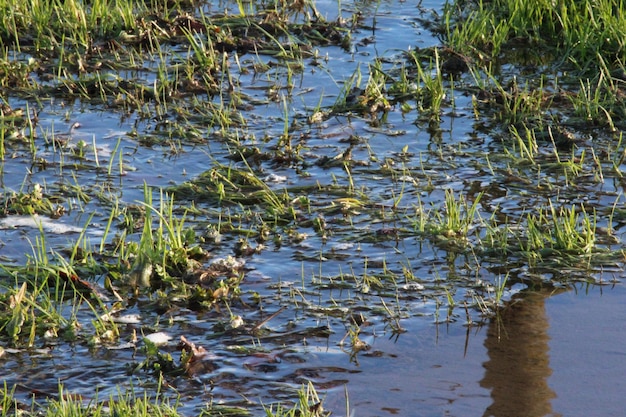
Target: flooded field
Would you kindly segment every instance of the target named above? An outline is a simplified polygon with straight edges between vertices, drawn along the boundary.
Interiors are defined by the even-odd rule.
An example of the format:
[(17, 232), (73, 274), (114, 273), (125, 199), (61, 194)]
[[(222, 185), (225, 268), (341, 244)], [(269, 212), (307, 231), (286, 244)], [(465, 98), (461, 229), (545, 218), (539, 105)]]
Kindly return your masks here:
[(26, 6), (4, 0), (0, 35), (5, 51), (0, 60), (0, 193), (0, 360), (5, 384), (0, 405), (1, 416), (46, 413), (85, 415), (194, 415), (499, 416), (621, 416), (626, 336), (622, 330), (625, 210), (623, 191), (626, 152), (624, 90), (626, 52), (621, 44), (623, 4), (604, 0), (579, 9), (539, 2), (533, 10), (516, 1), (468, 2), (377, 0), (214, 1), (86, 2), (71, 0)]

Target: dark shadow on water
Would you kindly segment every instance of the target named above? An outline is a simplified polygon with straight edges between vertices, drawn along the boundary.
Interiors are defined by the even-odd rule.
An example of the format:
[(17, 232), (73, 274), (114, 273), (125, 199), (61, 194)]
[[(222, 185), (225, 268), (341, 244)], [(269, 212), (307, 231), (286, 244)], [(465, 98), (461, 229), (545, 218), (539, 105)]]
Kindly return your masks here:
[(492, 404), (485, 410), (483, 417), (508, 417), (519, 416), (532, 417), (559, 416), (552, 411), (551, 400), (557, 396), (548, 385), (548, 377), (553, 373), (550, 367), (549, 352), (548, 318), (545, 308), (545, 300), (555, 293), (553, 288), (536, 291), (527, 291), (517, 294), (511, 301), (489, 325), (486, 339), (484, 343), (488, 353), (489, 360), (483, 364), (486, 372), (479, 385), (491, 391)]

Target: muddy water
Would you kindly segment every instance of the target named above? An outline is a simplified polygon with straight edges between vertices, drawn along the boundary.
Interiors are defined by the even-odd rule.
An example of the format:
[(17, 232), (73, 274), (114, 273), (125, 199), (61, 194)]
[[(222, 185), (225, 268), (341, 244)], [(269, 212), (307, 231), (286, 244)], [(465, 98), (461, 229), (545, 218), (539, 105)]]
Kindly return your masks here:
[[(326, 168), (312, 163), (303, 176), (290, 167), (262, 164), (258, 174), (284, 176), (284, 181), (270, 183), (270, 187), (338, 184), (345, 189), (353, 179), (378, 212), (356, 211), (350, 216), (328, 209), (336, 195), (312, 195), (313, 210), (323, 214), (333, 233), (322, 238), (310, 225), (301, 227), (307, 239), (269, 247), (245, 260), (244, 300), (251, 305), (257, 293), (263, 300), (263, 310), (238, 306), (248, 329), (220, 336), (220, 325), (229, 318), (224, 311), (197, 312), (175, 306), (162, 315), (149, 308), (150, 300), (137, 300), (124, 308), (121, 339), (112, 345), (52, 342), (39, 344), (36, 350), (8, 349), (0, 361), (7, 385), (18, 384), (17, 396), (26, 403), (33, 392), (55, 393), (59, 381), (71, 392), (90, 398), (110, 396), (130, 387), (155, 392), (158, 384), (153, 375), (131, 371), (145, 356), (141, 342), (131, 343), (133, 334), (165, 333), (170, 339), (160, 350), (178, 357), (177, 340), (183, 336), (211, 351), (210, 366), (191, 377), (171, 377), (168, 395), (179, 395), (185, 415), (198, 415), (209, 403), (244, 406), (261, 416), (261, 404), (292, 400), (301, 384), (312, 381), (333, 415), (376, 416), (556, 416), (623, 415), (625, 335), (623, 331), (624, 292), (620, 265), (578, 276), (565, 271), (548, 271), (538, 285), (523, 266), (495, 259), (477, 267), (471, 254), (459, 254), (440, 243), (425, 242), (411, 233), (380, 239), (399, 222), (399, 230), (410, 227), (384, 211), (402, 191), (404, 207), (421, 202), (440, 207), (446, 188), (469, 195), (484, 189), (484, 211), (499, 205), (502, 214), (519, 218), (522, 209), (544, 205), (547, 196), (510, 179), (511, 168), (500, 141), (476, 126), (469, 96), (457, 94), (455, 111), (446, 111), (436, 135), (413, 113), (406, 115), (394, 109), (382, 122), (355, 115), (338, 115), (307, 129), (306, 156), (315, 161), (343, 153), (351, 136), (358, 136), (362, 142), (350, 149), (357, 163), (349, 179), (343, 166)], [(28, 148), (16, 145), (2, 167), (2, 185), (6, 191), (45, 183), (51, 188), (76, 183), (95, 193), (104, 190), (127, 205), (143, 200), (143, 183), (156, 188), (180, 184), (205, 172), (213, 161), (229, 164), (231, 148), (216, 136), (199, 145), (171, 143), (148, 145), (136, 139), (136, 133), (157, 137), (156, 121), (123, 116), (97, 106), (47, 101), (39, 113), (41, 131), (66, 131), (73, 120), (81, 122), (80, 138), (96, 147), (76, 170), (65, 164), (71, 157), (38, 143), (38, 155), (52, 162), (50, 169), (34, 169)], [(298, 118), (318, 105), (331, 106), (345, 81), (359, 67), (367, 77), (367, 65), (375, 56), (393, 57), (409, 48), (424, 48), (441, 43), (421, 24), (442, 2), (421, 2), (419, 7), (406, 1), (344, 1), (342, 15), (360, 9), (367, 28), (356, 31), (353, 50), (346, 52), (337, 47), (319, 48), (329, 58), (323, 71), (302, 72), (298, 81), (302, 94), (289, 101), (289, 117)], [(50, 247), (63, 248), (75, 238), (90, 214), (95, 213), (87, 234), (97, 246), (108, 217), (106, 200), (94, 199), (87, 202), (72, 201), (73, 210), (54, 222), (28, 223), (28, 218), (3, 219), (0, 255), (7, 264), (24, 262), (43, 225)], [(535, 173), (562, 191), (563, 199), (594, 201), (605, 208), (622, 199), (619, 181), (612, 182), (608, 168), (604, 184), (581, 182), (581, 188), (565, 186), (561, 172)], [(506, 306), (496, 318), (485, 319), (475, 307), (463, 308), (473, 295), (501, 277), (497, 268), (514, 271), (505, 292)], [(250, 136), (274, 138), (283, 132), (283, 104), (268, 103), (247, 112)], [(239, 80), (249, 97), (265, 100), (269, 83), (285, 75), (278, 71), (265, 78), (242, 73)], [(365, 285), (360, 279), (378, 271), (401, 277), (405, 266), (418, 278), (392, 285)], [(345, 317), (358, 313), (364, 315), (359, 337), (369, 348), (354, 352), (346, 337), (351, 323)], [(230, 254), (239, 236), (225, 236), (221, 244), (209, 247), (215, 260)], [(380, 161), (409, 169), (402, 180), (385, 174)], [(404, 333), (393, 333), (384, 306), (398, 312)], [(319, 1), (318, 8), (332, 20), (339, 13), (336, 1)], [(247, 330), (273, 312), (279, 312), (260, 336)], [(199, 230), (207, 226), (205, 217), (187, 218)], [(93, 318), (90, 311), (79, 311), (79, 318), (87, 327)], [(112, 159), (119, 176), (102, 173)], [(11, 97), (12, 106), (24, 106), (20, 98)], [(623, 224), (615, 223), (617, 237), (623, 235)], [(457, 304), (448, 310), (448, 294)], [(550, 277), (561, 282), (550, 287)], [(615, 285), (598, 285), (612, 279)]]

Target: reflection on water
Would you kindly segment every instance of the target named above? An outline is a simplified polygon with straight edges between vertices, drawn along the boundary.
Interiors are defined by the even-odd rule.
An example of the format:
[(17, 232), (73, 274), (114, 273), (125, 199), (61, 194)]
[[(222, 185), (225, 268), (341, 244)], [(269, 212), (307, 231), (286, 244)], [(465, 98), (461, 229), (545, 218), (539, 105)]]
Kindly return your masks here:
[(517, 294), (499, 316), (490, 323), (484, 344), (487, 349), (489, 360), (484, 363), (485, 374), (480, 383), (483, 387), (491, 390), (492, 403), (482, 416), (507, 417), (515, 416), (538, 417), (554, 415), (550, 401), (556, 396), (547, 381), (552, 372), (549, 359), (548, 334), (549, 323), (545, 308), (545, 300), (554, 293), (551, 289)]

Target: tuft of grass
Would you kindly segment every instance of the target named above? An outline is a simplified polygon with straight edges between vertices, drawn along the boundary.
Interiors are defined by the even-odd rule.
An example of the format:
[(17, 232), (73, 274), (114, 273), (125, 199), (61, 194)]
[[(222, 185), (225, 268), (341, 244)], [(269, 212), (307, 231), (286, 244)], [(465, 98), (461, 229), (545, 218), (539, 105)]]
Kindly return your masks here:
[(264, 407), (266, 417), (318, 417), (329, 416), (330, 412), (325, 411), (323, 407), (323, 402), (320, 398), (312, 382), (302, 386), (297, 392), (298, 400), (291, 409), (281, 404), (274, 404)]
[(623, 114), (619, 90), (612, 82), (609, 74), (608, 81), (605, 73), (601, 72), (597, 80), (585, 79), (580, 79), (580, 87), (576, 95), (570, 97), (575, 116), (588, 123), (598, 126), (607, 126), (612, 130), (616, 130), (613, 118), (615, 114), (619, 115)]
[(62, 48), (66, 42), (86, 47), (98, 40), (109, 38), (116, 36), (123, 30), (133, 30), (137, 24), (136, 15), (146, 13), (145, 3), (137, 3), (106, 0), (90, 3), (88, 7), (84, 2), (77, 0), (71, 0), (60, 2), (52, 1), (30, 0), (19, 2), (4, 0), (0, 2), (0, 39), (5, 43), (12, 43), (19, 48), (26, 40), (30, 40), (36, 49), (47, 50)]
[[(92, 250), (86, 239), (86, 230), (92, 218), (89, 218), (84, 228), (72, 247), (61, 253), (48, 248), (46, 234), (41, 224), (39, 234), (32, 245), (32, 253), (24, 266), (2, 266), (0, 273), (1, 278), (0, 333), (8, 338), (13, 345), (33, 347), (41, 338), (50, 340), (59, 339), (73, 341), (78, 338), (86, 339), (99, 338), (106, 333), (108, 339), (114, 339), (119, 333), (114, 322), (101, 319), (101, 314), (108, 310), (101, 298), (100, 292), (90, 280), (103, 272), (103, 266), (94, 258)], [(94, 329), (84, 328), (78, 333), (80, 326), (77, 319), (78, 310), (86, 306), (94, 315)]]
[[(182, 416), (178, 410), (180, 403), (178, 399), (170, 400), (159, 392), (150, 397), (147, 392), (139, 393), (132, 389), (125, 391), (119, 390), (116, 395), (112, 394), (108, 399), (99, 399), (96, 393), (94, 398), (88, 398), (71, 393), (60, 384), (56, 393), (47, 393), (38, 391), (37, 398), (33, 398), (32, 405), (18, 403), (14, 398), (14, 390), (10, 390), (5, 384), (4, 388), (0, 393), (1, 416), (18, 415), (38, 415), (88, 417), (104, 417), (113, 415), (121, 417), (177, 417)], [(39, 401), (44, 397), (47, 401)]]
[(626, 57), (626, 49), (620, 36), (626, 25), (621, 17), (626, 11), (624, 4), (610, 0), (592, 1), (588, 0), (574, 3), (560, 2), (556, 4), (549, 0), (539, 0), (531, 4), (522, 0), (498, 0), (491, 2), (479, 2), (469, 8), (461, 7), (466, 2), (456, 2), (444, 8), (445, 35), (447, 43), (457, 50), (472, 54), (482, 54), (494, 58), (513, 50), (513, 46), (523, 45), (538, 51), (535, 58), (538, 62), (543, 59), (538, 52), (542, 51), (543, 56), (568, 57), (562, 61), (562, 65), (572, 65), (583, 70), (593, 70), (593, 64), (600, 55), (624, 62)]
[(536, 253), (542, 256), (557, 252), (563, 255), (586, 255), (591, 253), (595, 246), (596, 236), (596, 216), (588, 214), (583, 206), (573, 206), (569, 208), (563, 207), (557, 210), (550, 201), (549, 207), (541, 210), (535, 215), (529, 214), (527, 218), (527, 239), (523, 247), (526, 252)]
[(56, 218), (60, 217), (65, 211), (65, 207), (63, 205), (56, 203), (47, 195), (47, 191), (39, 184), (35, 182), (28, 191), (21, 190), (16, 192), (8, 192), (4, 193), (1, 203), (1, 213), (4, 215), (36, 215), (40, 214)]
[(533, 165), (536, 163), (535, 158), (538, 153), (538, 145), (535, 131), (524, 125), (524, 131), (522, 135), (513, 124), (510, 128), (510, 132), (513, 137), (512, 152), (505, 148), (506, 153), (512, 156), (512, 159), (518, 162), (524, 161)]
[(483, 193), (478, 194), (470, 203), (461, 195), (457, 198), (451, 189), (445, 190), (445, 202), (441, 208), (434, 208), (429, 211), (424, 210), (421, 206), (416, 209), (416, 215), (413, 221), (416, 230), (422, 233), (426, 233), (436, 238), (446, 241), (461, 243), (466, 241), (472, 229), (480, 218), (478, 207)]
[(429, 61), (428, 65), (425, 67), (419, 59), (416, 54), (412, 54), (417, 73), (417, 81), (418, 85), (416, 93), (418, 104), (418, 109), (425, 114), (431, 123), (436, 123), (440, 121), (442, 105), (446, 95), (444, 87), (444, 80), (440, 60), (439, 50), (435, 47), (433, 56)]
[[(130, 279), (133, 286), (157, 288), (167, 282), (175, 287), (179, 286), (176, 279), (185, 276), (201, 266), (200, 261), (206, 258), (207, 254), (196, 242), (196, 236), (192, 228), (185, 228), (185, 217), (175, 216), (174, 211), (175, 206), (173, 196), (160, 192), (160, 203), (158, 207), (153, 204), (152, 189), (144, 184), (144, 202), (138, 202), (145, 210), (145, 214), (142, 231), (139, 241), (126, 255), (133, 258)], [(156, 227), (154, 224), (156, 215)]]

